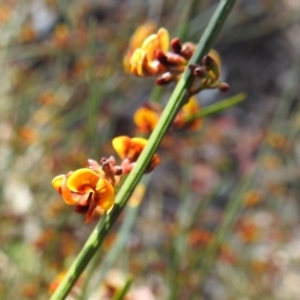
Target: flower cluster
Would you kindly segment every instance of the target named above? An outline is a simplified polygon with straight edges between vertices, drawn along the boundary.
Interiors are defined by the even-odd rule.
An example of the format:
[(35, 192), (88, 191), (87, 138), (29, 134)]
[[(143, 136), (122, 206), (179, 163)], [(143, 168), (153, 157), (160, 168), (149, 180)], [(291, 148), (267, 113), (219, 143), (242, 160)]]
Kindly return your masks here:
[[(136, 42), (131, 43), (125, 56), (124, 61), (125, 70), (139, 77), (153, 76), (157, 76), (156, 85), (165, 85), (173, 82), (177, 82), (188, 65), (190, 59), (194, 52), (196, 47), (193, 43), (189, 42), (182, 43), (179, 38), (175, 38), (170, 41), (169, 32), (164, 28), (160, 28), (157, 33), (153, 33), (146, 37), (142, 43), (141, 39), (145, 37), (147, 32), (151, 31), (152, 27), (144, 25), (136, 31), (131, 40)], [(194, 77), (194, 83), (189, 93), (194, 94), (201, 90), (209, 88), (217, 88), (222, 91), (228, 90), (228, 84), (219, 81), (220, 67), (220, 59), (216, 51), (212, 50), (203, 59), (202, 63), (198, 65), (191, 65), (189, 66)], [(135, 45), (137, 48), (133, 49)]]
[(213, 89), (217, 88), (222, 92), (226, 92), (229, 88), (228, 84), (219, 80), (220, 73), (220, 69), (219, 65), (214, 57), (216, 57), (216, 53), (212, 52), (208, 55), (204, 56), (201, 64), (197, 64), (189, 65), (189, 67), (195, 78), (194, 79), (190, 92), (191, 94), (195, 94), (205, 89)]
[[(52, 186), (61, 194), (65, 202), (69, 205), (74, 205), (77, 213), (85, 215), (85, 223), (90, 221), (95, 210), (97, 208), (108, 213), (112, 210), (115, 200), (115, 186), (119, 183), (122, 176), (129, 173), (133, 168), (137, 160), (148, 141), (142, 138), (130, 138), (126, 136), (120, 136), (113, 139), (112, 143), (115, 150), (122, 160), (120, 165), (116, 165), (116, 159), (112, 156), (108, 158), (102, 158), (99, 164), (96, 160), (88, 159), (88, 167), (69, 172), (55, 177), (52, 182)], [(150, 172), (153, 168), (159, 164), (160, 160), (158, 155), (154, 154), (145, 172)]]

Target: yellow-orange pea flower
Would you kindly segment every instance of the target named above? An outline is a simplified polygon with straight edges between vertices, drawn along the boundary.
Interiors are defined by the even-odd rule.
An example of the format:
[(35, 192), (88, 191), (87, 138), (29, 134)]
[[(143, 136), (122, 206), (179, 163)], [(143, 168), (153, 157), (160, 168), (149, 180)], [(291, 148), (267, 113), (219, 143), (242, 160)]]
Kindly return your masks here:
[(203, 120), (204, 119), (200, 118), (193, 119), (193, 116), (199, 112), (200, 112), (201, 108), (195, 96), (192, 96), (189, 100), (187, 104), (184, 105), (178, 114), (174, 122), (174, 127), (178, 129), (184, 129), (197, 130), (202, 126)]
[(52, 186), (61, 194), (65, 202), (70, 205), (76, 205), (76, 212), (86, 214), (85, 224), (91, 219), (93, 212), (97, 206), (108, 212), (113, 208), (115, 197), (115, 193), (114, 188), (110, 181), (105, 178), (104, 174), (100, 174), (88, 168), (82, 168), (64, 175), (60, 175), (55, 177), (52, 182)]
[[(120, 136), (112, 139), (112, 144), (115, 150), (119, 156), (123, 161), (121, 164), (122, 170), (123, 168), (123, 173), (129, 173), (134, 166), (137, 160), (147, 143), (147, 139), (142, 138), (138, 137), (130, 138), (127, 136)], [(160, 159), (158, 155), (154, 154), (145, 172), (150, 172), (156, 166), (160, 163)]]
[(135, 50), (132, 55), (129, 62), (130, 66), (130, 72), (139, 77), (158, 75), (166, 71), (167, 69), (155, 59), (156, 52), (159, 50), (163, 52), (168, 51), (169, 47), (169, 35), (168, 31), (164, 28), (160, 28), (156, 34), (152, 34), (145, 39), (141, 47)]
[(157, 124), (159, 119), (159, 113), (151, 108), (149, 107), (141, 107), (135, 111), (133, 118), (134, 122), (138, 128), (141, 133), (146, 134), (150, 133), (153, 131)]
[(156, 27), (154, 23), (152, 22), (146, 22), (138, 27), (135, 31), (130, 40), (128, 48), (124, 57), (123, 62), (124, 68), (127, 73), (130, 73), (130, 68), (131, 70), (130, 63), (130, 59), (134, 51), (142, 46), (142, 44), (146, 38), (150, 35), (155, 32)]

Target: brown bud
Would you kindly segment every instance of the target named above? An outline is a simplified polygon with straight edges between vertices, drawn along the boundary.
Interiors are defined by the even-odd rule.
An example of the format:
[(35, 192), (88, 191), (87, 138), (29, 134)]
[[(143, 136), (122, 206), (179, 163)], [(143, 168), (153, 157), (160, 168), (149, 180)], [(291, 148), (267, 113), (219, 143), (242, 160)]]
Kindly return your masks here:
[(185, 59), (189, 60), (193, 54), (195, 49), (195, 45), (189, 42), (182, 44), (182, 46), (181, 53), (180, 53)]
[(186, 59), (179, 55), (178, 54), (168, 53), (167, 58), (168, 64), (172, 66), (175, 66), (186, 65), (187, 62)]
[(195, 68), (193, 73), (194, 75), (195, 76), (201, 78), (205, 77), (206, 72), (205, 68), (204, 68), (200, 66), (196, 68)]
[(158, 49), (155, 54), (155, 58), (162, 64), (165, 65), (169, 65), (167, 56), (165, 54), (162, 50)]
[(203, 61), (202, 59), (203, 64), (207, 70), (208, 72), (208, 77), (214, 81), (218, 80), (219, 76), (220, 76), (219, 67), (215, 60), (211, 57), (211, 56), (208, 55), (204, 56)]
[(156, 84), (159, 85), (166, 85), (170, 83), (170, 81), (171, 83), (173, 78), (171, 73), (170, 72), (166, 72), (156, 79)]
[(204, 66), (205, 66), (209, 69), (213, 68), (215, 65), (216, 64), (212, 57), (209, 56), (209, 55), (205, 55), (207, 56), (204, 56), (202, 62)]
[(181, 42), (180, 42), (179, 38), (174, 38), (173, 40), (172, 38), (171, 45), (171, 49), (172, 49), (174, 53), (179, 54), (181, 54), (182, 46)]
[(114, 173), (114, 175), (118, 175), (116, 176), (122, 175), (123, 171), (121, 167), (119, 166), (115, 166), (113, 167)]
[(199, 78), (204, 78), (206, 74), (206, 71), (204, 67), (200, 65), (196, 64), (193, 64), (189, 65), (189, 68), (193, 74), (195, 76)]
[(224, 82), (220, 82), (218, 85), (218, 89), (222, 92), (227, 92), (228, 91), (230, 86), (228, 86), (230, 85)]

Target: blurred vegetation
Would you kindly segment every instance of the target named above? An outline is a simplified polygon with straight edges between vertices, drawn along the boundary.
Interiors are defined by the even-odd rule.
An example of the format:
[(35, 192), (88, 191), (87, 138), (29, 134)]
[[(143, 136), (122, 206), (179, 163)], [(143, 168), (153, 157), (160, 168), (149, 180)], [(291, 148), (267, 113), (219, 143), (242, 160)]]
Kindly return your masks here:
[[(221, 77), (230, 84), (230, 92), (205, 91), (196, 96), (203, 108), (242, 92), (248, 96), (242, 104), (204, 119), (201, 128), (195, 132), (173, 131), (163, 142), (159, 151), (161, 164), (143, 179), (136, 205), (128, 205), (101, 248), (67, 299), (121, 299), (129, 288), (128, 300), (135, 299), (262, 299), (297, 300), (300, 292), (300, 244), (299, 183), (300, 145), (299, 135), (300, 5), (297, 1), (245, 0), (238, 1), (215, 46), (222, 59)], [(172, 37), (179, 36), (194, 42), (198, 41), (214, 10), (218, 1), (115, 1), (69, 1), (41, 0), (23, 1), (8, 0), (0, 2), (0, 58), (1, 64), (0, 115), (1, 200), (0, 205), (0, 299), (47, 299), (80, 250), (99, 217), (95, 217), (89, 224), (83, 224), (83, 218), (72, 210), (50, 186), (54, 176), (85, 166), (88, 158), (99, 159), (114, 153), (111, 143), (112, 138), (119, 135), (133, 136), (138, 132), (132, 119), (135, 110), (148, 101), (158, 101), (164, 105), (174, 87), (154, 88), (153, 78), (136, 78), (124, 72), (123, 59), (131, 36), (136, 28), (148, 21), (168, 29)]]

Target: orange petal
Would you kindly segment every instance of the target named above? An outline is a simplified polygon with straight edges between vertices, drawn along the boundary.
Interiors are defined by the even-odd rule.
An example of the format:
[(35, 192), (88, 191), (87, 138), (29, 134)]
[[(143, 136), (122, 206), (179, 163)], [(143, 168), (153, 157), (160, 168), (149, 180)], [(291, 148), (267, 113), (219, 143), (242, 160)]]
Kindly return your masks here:
[(134, 114), (133, 119), (136, 125), (144, 132), (149, 132), (153, 131), (158, 121), (159, 117), (158, 113), (146, 107), (140, 107)]
[(93, 191), (98, 181), (100, 176), (97, 173), (90, 169), (86, 168), (82, 168), (75, 171), (68, 177), (66, 184), (68, 188), (71, 191), (79, 193), (88, 193)]
[[(128, 158), (132, 160), (132, 161), (136, 161), (146, 145), (148, 141), (147, 139), (142, 138), (138, 137), (136, 137), (131, 139), (131, 150), (128, 155)], [(156, 166), (160, 163), (160, 159), (158, 155), (156, 154), (154, 154), (148, 166), (145, 171), (147, 173), (151, 171)], [(130, 157), (131, 154), (132, 156), (135, 151), (135, 157)]]
[(153, 170), (155, 166), (156, 167), (160, 162), (160, 159), (158, 155), (156, 154), (154, 154), (150, 162), (145, 171), (145, 173), (147, 173)]
[(148, 36), (143, 43), (141, 49), (143, 49), (146, 53), (148, 62), (154, 61), (155, 57), (156, 50), (160, 49), (159, 40), (157, 34), (153, 34), (149, 36)]
[(151, 34), (155, 31), (155, 24), (152, 22), (146, 22), (138, 27), (135, 31), (131, 39), (130, 40), (130, 48), (135, 49), (140, 47), (145, 39)]
[(76, 205), (79, 200), (81, 196), (81, 195), (74, 193), (72, 193), (69, 189), (66, 184), (67, 178), (68, 177), (64, 177), (62, 182), (61, 189), (61, 193), (64, 200), (68, 205)]
[[(182, 110), (183, 114), (183, 117), (188, 117), (196, 113), (201, 110), (200, 104), (199, 106), (196, 96), (192, 96), (187, 104), (183, 106)], [(186, 129), (194, 130), (195, 131), (199, 129), (202, 125), (203, 124), (203, 120), (201, 117), (190, 122), (185, 123), (183, 126), (185, 126)]]
[(164, 28), (160, 28), (157, 33), (157, 37), (159, 42), (159, 47), (163, 52), (167, 52), (169, 49), (170, 40), (168, 31)]
[(113, 139), (112, 142), (113, 147), (121, 159), (127, 158), (126, 157), (130, 147), (131, 142), (129, 137), (127, 136), (120, 136)]
[(182, 110), (184, 114), (184, 116), (187, 116), (194, 113), (199, 111), (200, 110), (200, 106), (199, 105), (196, 97), (194, 96), (193, 96), (189, 99), (188, 103), (183, 106)]
[(132, 54), (131, 50), (130, 52), (126, 53), (123, 59), (123, 66), (126, 73), (131, 73), (131, 66), (130, 61)]
[(115, 197), (115, 193), (113, 185), (110, 182), (104, 178), (100, 178), (95, 189), (94, 200), (97, 205), (106, 211), (110, 211), (114, 205)]
[(136, 137), (135, 137), (131, 139), (131, 141), (133, 144), (137, 144), (143, 147), (147, 144), (148, 140), (144, 138)]
[(64, 178), (66, 178), (66, 175), (62, 174), (63, 175), (59, 175), (55, 177), (52, 181), (52, 185), (54, 189), (60, 193), (61, 193), (61, 189), (62, 183)]
[(131, 69), (130, 68), (131, 73), (132, 73), (137, 76), (144, 76), (147, 74), (144, 74), (144, 70), (143, 66), (147, 63), (146, 59), (147, 59), (145, 50), (138, 48), (133, 53), (130, 59), (130, 63)]
[(127, 158), (129, 158), (131, 162), (133, 162), (137, 161), (137, 160), (144, 148), (147, 143), (147, 140), (143, 138), (140, 138), (136, 137), (138, 138), (133, 138), (131, 139), (131, 143), (130, 148), (127, 154)]

